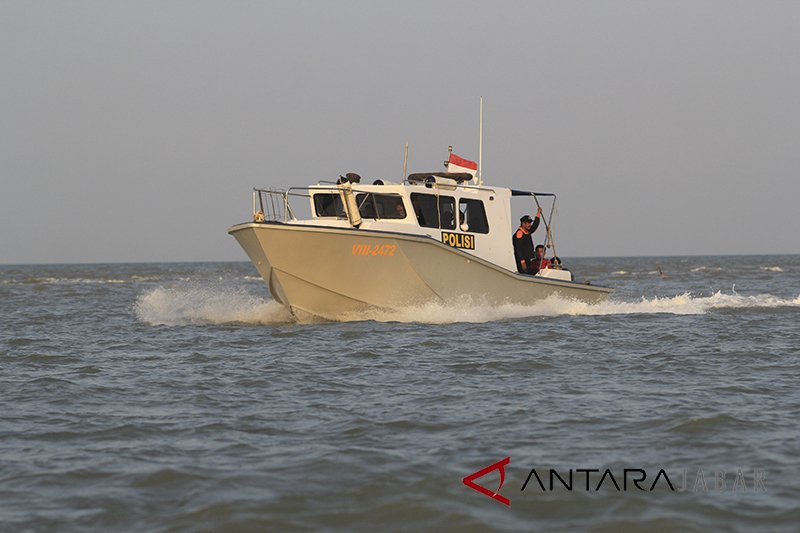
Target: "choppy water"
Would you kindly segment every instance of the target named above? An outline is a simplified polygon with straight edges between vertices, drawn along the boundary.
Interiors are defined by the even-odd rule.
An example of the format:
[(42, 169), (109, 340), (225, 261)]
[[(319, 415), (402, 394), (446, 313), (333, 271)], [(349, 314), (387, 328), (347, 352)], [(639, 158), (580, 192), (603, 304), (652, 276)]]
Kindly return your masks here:
[[(125, 531), (491, 529), (506, 530), (797, 530), (800, 525), (800, 256), (759, 257), (613, 258), (573, 260), (570, 266), (582, 277), (619, 289), (609, 302), (592, 306), (554, 299), (537, 305), (490, 308), (471, 301), (454, 308), (431, 306), (341, 323), (298, 324), (272, 300), (250, 264), (134, 264), (0, 267), (0, 523), (5, 531), (121, 530)], [(677, 491), (661, 483), (654, 491), (618, 490), (610, 483), (585, 491), (580, 476), (570, 490), (543, 491), (533, 483), (520, 490), (532, 467), (545, 476), (549, 469), (611, 469), (621, 485), (624, 468), (645, 469), (650, 481), (663, 467)], [(509, 508), (463, 485), (462, 478), (509, 455), (501, 494), (512, 501)], [(495, 491), (500, 480), (496, 470), (477, 481)], [(709, 490), (692, 490), (700, 468)], [(725, 490), (716, 490), (716, 471), (726, 472)], [(687, 490), (680, 491), (684, 468), (688, 473)], [(734, 483), (741, 468), (745, 485)]]

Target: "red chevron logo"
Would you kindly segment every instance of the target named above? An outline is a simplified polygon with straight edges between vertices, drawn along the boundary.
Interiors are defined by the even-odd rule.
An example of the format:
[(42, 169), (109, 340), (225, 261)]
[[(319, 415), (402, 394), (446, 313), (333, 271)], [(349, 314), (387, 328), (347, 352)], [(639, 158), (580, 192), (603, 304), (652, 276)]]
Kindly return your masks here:
[[(510, 456), (506, 458), (473, 473), (463, 479), (463, 483), (467, 486), (477, 491), (510, 507), (510, 499), (498, 494), (504, 482), (505, 476), (505, 467), (510, 461)], [(473, 481), (483, 476), (494, 470), (499, 470), (500, 478), (500, 482), (496, 491), (492, 491), (483, 486), (477, 484)]]

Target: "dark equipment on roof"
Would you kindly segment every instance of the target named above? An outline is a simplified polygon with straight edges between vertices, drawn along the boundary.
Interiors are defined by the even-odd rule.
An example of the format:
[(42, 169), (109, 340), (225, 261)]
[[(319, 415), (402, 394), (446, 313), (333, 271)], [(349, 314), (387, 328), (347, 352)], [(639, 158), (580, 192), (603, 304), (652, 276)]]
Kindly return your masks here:
[(361, 178), (359, 174), (353, 173), (348, 173), (344, 176), (340, 176), (337, 182), (340, 184), (349, 182), (352, 183), (360, 183)]
[(447, 178), (455, 180), (457, 183), (461, 183), (472, 180), (473, 178), (472, 174), (468, 173), (433, 172), (429, 172), (427, 173), (417, 173), (409, 174), (407, 178), (408, 182), (426, 182), (430, 179), (437, 177)]

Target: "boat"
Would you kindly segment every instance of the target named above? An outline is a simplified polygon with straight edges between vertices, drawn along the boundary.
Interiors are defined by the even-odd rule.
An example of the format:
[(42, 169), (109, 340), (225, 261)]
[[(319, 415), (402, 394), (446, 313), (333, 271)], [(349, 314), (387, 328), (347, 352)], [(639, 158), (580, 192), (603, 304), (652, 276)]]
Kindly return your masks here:
[[(512, 215), (512, 198), (524, 198), (532, 211), (550, 199), (549, 213), (542, 216), (546, 246), (555, 253), (552, 226), (556, 197), (554, 193), (541, 193), (487, 185), (472, 172), (452, 172), (463, 168), (451, 164), (445, 172), (405, 173), (400, 183), (379, 179), (363, 184), (358, 174), (350, 173), (333, 180), (283, 190), (254, 188), (252, 194), (252, 220), (231, 227), (228, 232), (236, 238), (265, 282), (274, 300), (286, 306), (299, 321), (358, 319), (373, 310), (396, 310), (434, 303), (445, 306), (531, 304), (552, 296), (592, 303), (606, 299), (613, 289), (575, 280), (572, 272), (556, 265), (531, 275), (518, 273), (511, 238), (517, 226)], [(311, 213), (299, 218), (300, 208)]]

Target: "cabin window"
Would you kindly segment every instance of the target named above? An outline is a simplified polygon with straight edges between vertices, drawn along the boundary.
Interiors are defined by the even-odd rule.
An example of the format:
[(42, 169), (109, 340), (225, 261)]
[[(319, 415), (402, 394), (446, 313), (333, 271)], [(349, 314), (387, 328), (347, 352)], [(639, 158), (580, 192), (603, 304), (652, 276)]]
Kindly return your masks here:
[(356, 194), (356, 201), (359, 207), (360, 214), (362, 218), (384, 219), (402, 219), (406, 218), (406, 212), (403, 203), (402, 197), (395, 195), (364, 193)]
[(459, 206), (460, 229), (465, 232), (484, 233), (489, 233), (489, 228), (483, 202), (475, 199), (460, 199)]
[(411, 193), (411, 200), (419, 225), (423, 227), (447, 229), (455, 229), (455, 198), (447, 196), (438, 196), (429, 194)]
[(341, 217), (345, 216), (345, 210), (340, 195), (338, 194), (314, 194), (313, 196), (316, 213), (318, 217)]

